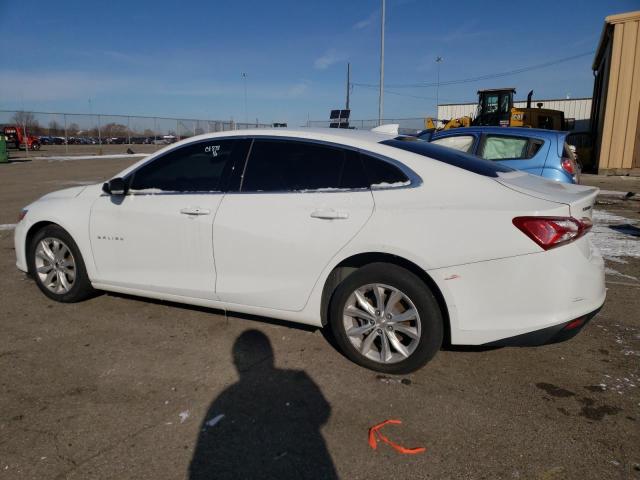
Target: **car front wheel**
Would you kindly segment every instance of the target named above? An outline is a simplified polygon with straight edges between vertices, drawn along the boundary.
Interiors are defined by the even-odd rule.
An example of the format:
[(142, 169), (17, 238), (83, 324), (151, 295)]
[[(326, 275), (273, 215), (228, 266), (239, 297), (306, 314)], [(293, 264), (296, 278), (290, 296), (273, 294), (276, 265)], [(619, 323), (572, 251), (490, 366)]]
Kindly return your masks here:
[(41, 291), (48, 297), (56, 301), (68, 303), (77, 302), (88, 298), (94, 291), (89, 280), (81, 254), (76, 244), (70, 235), (62, 228), (56, 225), (49, 225), (36, 232), (29, 246), (29, 269)]
[(375, 263), (364, 266), (350, 275), (337, 287), (330, 304), (330, 324), (336, 341), (346, 356), (361, 366), (384, 373), (399, 374), (414, 371), (426, 364), (437, 352), (441, 346), (443, 337), (443, 319), (438, 303), (428, 286), (412, 272), (393, 264)]

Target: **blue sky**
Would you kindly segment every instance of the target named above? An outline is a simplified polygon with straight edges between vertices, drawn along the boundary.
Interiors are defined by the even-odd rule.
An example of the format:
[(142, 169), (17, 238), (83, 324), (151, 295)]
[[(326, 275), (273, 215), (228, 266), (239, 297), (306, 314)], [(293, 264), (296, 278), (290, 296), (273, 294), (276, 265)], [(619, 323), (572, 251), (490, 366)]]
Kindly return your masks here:
[[(247, 73), (248, 117), (253, 121), (286, 121), (295, 126), (308, 119), (326, 119), (330, 109), (344, 106), (346, 62), (351, 62), (353, 82), (378, 84), (380, 0), (307, 0), (172, 2), (156, 1), (66, 2), (0, 0), (0, 37), (5, 48), (0, 65), (0, 109), (24, 109), (46, 111), (88, 112), (90, 98), (93, 112), (245, 120), (243, 72)], [(638, 9), (639, 1), (551, 1), (523, 2), (387, 0), (385, 83), (389, 85), (436, 81), (436, 56), (442, 56), (440, 79), (446, 81), (512, 70), (595, 50), (605, 15)], [(477, 88), (515, 86), (521, 99), (532, 88), (536, 98), (592, 96), (591, 55), (559, 65), (483, 82), (439, 87), (440, 103), (474, 100)], [(433, 114), (435, 88), (388, 88), (413, 97), (385, 94), (386, 117), (420, 117)], [(377, 118), (377, 90), (355, 86), (352, 93), (353, 118)]]

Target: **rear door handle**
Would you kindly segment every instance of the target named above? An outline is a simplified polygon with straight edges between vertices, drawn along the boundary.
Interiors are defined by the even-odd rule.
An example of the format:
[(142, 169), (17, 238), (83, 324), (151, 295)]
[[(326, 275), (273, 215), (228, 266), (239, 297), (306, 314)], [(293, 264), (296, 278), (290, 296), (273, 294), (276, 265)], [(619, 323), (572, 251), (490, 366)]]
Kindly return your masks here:
[(181, 215), (182, 214), (189, 215), (209, 215), (211, 212), (207, 209), (203, 209), (199, 207), (187, 207), (189, 208), (184, 208), (180, 210)]
[(316, 210), (309, 215), (313, 218), (324, 219), (349, 219), (349, 213), (344, 211), (338, 211), (331, 209), (326, 209), (324, 210)]

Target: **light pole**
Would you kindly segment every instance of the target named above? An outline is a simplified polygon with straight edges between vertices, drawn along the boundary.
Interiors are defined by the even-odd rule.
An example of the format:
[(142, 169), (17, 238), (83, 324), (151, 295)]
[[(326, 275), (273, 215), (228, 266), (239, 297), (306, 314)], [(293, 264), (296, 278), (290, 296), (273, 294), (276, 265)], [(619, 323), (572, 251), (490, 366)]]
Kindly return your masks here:
[(243, 72), (241, 75), (243, 79), (244, 85), (244, 99), (245, 119), (245, 125), (248, 125), (248, 117), (247, 96), (247, 73)]
[(439, 94), (440, 72), (440, 64), (443, 60), (443, 57), (437, 56), (435, 61), (437, 65), (437, 72), (436, 93), (436, 101), (435, 112), (436, 124), (437, 126), (438, 118), (438, 114)]
[(378, 125), (382, 125), (383, 109), (383, 104), (384, 96), (383, 92), (384, 86), (384, 46), (385, 24), (385, 0), (381, 0), (381, 37), (380, 60), (380, 69), (379, 92), (379, 97), (378, 120)]

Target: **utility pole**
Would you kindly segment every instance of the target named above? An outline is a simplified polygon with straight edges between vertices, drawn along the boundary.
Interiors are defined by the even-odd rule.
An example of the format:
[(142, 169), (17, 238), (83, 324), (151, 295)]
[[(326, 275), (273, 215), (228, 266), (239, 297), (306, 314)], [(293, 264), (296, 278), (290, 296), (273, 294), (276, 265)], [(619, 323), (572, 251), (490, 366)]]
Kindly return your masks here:
[[(243, 79), (244, 85), (244, 99), (245, 119), (245, 125), (249, 125), (248, 124), (248, 117), (247, 96), (247, 73), (244, 72), (241, 74)], [(246, 126), (244, 127), (247, 128)]]
[(91, 133), (92, 127), (93, 118), (92, 113), (92, 109), (91, 98), (88, 98), (89, 114), (89, 123), (88, 132), (92, 137), (92, 131)]
[(350, 64), (349, 62), (347, 65), (347, 79), (346, 100), (346, 107), (345, 105), (346, 110), (350, 110), (350, 75), (351, 71)]
[(380, 69), (379, 92), (379, 97), (378, 120), (378, 125), (382, 124), (383, 111), (383, 107), (384, 71), (384, 47), (385, 25), (385, 0), (381, 0), (382, 4), (381, 15), (381, 37), (380, 60)]
[(438, 114), (439, 94), (440, 72), (440, 64), (443, 60), (443, 57), (438, 56), (437, 58), (436, 56), (437, 72), (436, 93), (436, 105), (435, 110), (436, 126), (438, 122)]

